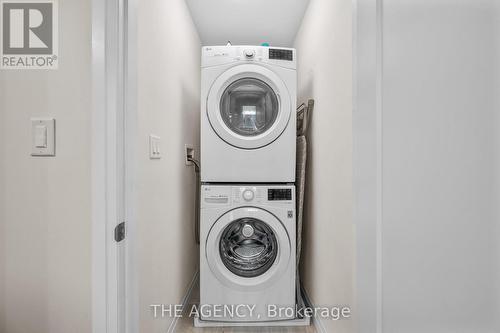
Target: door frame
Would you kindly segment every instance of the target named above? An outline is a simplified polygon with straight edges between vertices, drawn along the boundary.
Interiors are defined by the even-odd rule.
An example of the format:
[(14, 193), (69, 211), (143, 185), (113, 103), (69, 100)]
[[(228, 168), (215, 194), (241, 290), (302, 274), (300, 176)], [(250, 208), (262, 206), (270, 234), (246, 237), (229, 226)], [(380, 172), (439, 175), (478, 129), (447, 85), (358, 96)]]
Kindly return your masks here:
[[(91, 145), (92, 217), (92, 329), (94, 333), (138, 332), (139, 302), (136, 282), (135, 237), (136, 231), (134, 178), (136, 143), (137, 70), (136, 55), (137, 40), (136, 31), (137, 0), (92, 0), (92, 140)], [(382, 95), (383, 60), (382, 47), (382, 10), (383, 0), (353, 0), (353, 148), (354, 220), (356, 228), (356, 305), (358, 316), (358, 332), (373, 332), (382, 333), (382, 276), (381, 272), (382, 210)], [(126, 239), (119, 244), (114, 241), (114, 227), (122, 221), (126, 221)]]
[(383, 162), (382, 157), (383, 148), (382, 141), (383, 93), (383, 0), (353, 0), (353, 186), (354, 194), (353, 219), (356, 230), (356, 297), (357, 331), (361, 333), (383, 333), (382, 320), (383, 311), (382, 304), (382, 224), (383, 220), (382, 171)]
[[(133, 170), (135, 166), (133, 161), (134, 145), (129, 145), (135, 141), (135, 109), (136, 101), (135, 84), (136, 76), (135, 53), (135, 26), (136, 0), (92, 0), (92, 81), (91, 140), (92, 218), (92, 277), (92, 298), (91, 302), (92, 328), (93, 333), (117, 333), (138, 331), (138, 312), (135, 308), (138, 300), (135, 283), (134, 255), (134, 191)], [(115, 242), (115, 226), (125, 221), (126, 238), (119, 242)]]

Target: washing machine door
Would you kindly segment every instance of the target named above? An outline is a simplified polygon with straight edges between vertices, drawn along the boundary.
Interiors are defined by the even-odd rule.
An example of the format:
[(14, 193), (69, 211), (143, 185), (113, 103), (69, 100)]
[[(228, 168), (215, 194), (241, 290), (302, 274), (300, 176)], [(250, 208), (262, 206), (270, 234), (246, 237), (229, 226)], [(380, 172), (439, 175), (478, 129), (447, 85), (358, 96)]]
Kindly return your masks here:
[(283, 82), (276, 73), (262, 66), (251, 64), (245, 64), (230, 68), (217, 78), (210, 89), (207, 99), (207, 115), (212, 128), (222, 140), (236, 147), (246, 149), (255, 149), (268, 145), (279, 137), (286, 127), (292, 114), (290, 96), (288, 90)]
[(291, 255), (291, 246), (289, 237), (285, 227), (274, 215), (263, 209), (252, 207), (242, 207), (230, 211), (219, 218), (212, 227), (206, 241), (206, 256), (212, 273), (223, 283), (229, 287), (245, 291), (254, 290), (263, 290), (280, 278), (290, 263)]

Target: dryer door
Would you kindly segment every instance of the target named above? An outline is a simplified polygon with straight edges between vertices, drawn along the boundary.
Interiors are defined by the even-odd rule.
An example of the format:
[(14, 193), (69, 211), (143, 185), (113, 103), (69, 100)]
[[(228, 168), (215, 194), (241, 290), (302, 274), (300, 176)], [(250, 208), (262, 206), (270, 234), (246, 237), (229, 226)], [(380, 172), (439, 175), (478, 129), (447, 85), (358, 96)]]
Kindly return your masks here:
[(232, 288), (243, 290), (258, 290), (266, 288), (280, 278), (290, 263), (291, 255), (291, 246), (289, 237), (285, 227), (274, 215), (262, 209), (251, 207), (241, 207), (228, 212), (219, 218), (212, 227), (207, 238), (205, 251), (210, 268), (214, 275), (223, 283)]
[(211, 88), (207, 98), (207, 115), (212, 128), (222, 140), (235, 147), (247, 149), (255, 149), (267, 145), (277, 139), (285, 129), (292, 113), (289, 93), (283, 81), (272, 71), (262, 66), (250, 64), (246, 64), (233, 67), (226, 71), (217, 78)]

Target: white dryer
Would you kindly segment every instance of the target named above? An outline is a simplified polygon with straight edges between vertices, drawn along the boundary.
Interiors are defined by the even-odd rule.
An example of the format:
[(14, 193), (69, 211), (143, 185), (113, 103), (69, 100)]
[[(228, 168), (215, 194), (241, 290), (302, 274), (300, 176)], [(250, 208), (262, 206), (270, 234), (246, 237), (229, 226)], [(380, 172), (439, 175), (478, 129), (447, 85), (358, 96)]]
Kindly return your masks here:
[(278, 183), (294, 182), (295, 178), (296, 114), (296, 53), (294, 49), (251, 46), (206, 46), (202, 48), (201, 71), (201, 165), (201, 182), (257, 182)]
[[(230, 322), (253, 322), (287, 320), (295, 316), (289, 310), (295, 307), (295, 268), (296, 258), (295, 185), (260, 186), (250, 185), (204, 185), (201, 189), (200, 270), (200, 318), (205, 321)], [(278, 314), (278, 309), (288, 309)]]

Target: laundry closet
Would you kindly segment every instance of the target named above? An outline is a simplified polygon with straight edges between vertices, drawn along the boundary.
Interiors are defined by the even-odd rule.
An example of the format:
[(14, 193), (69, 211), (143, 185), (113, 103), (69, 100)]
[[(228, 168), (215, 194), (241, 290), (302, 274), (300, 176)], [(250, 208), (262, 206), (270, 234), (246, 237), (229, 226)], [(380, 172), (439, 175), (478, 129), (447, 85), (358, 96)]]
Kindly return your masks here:
[[(315, 104), (309, 119), (306, 190), (302, 244), (302, 285), (314, 304), (354, 305), (354, 232), (352, 220), (352, 122), (352, 6), (350, 1), (260, 1), (249, 3), (226, 1), (207, 2), (176, 0), (139, 2), (137, 26), (138, 142), (152, 135), (160, 138), (161, 159), (149, 159), (145, 146), (138, 143), (137, 180), (137, 252), (137, 273), (141, 331), (153, 331), (169, 325), (171, 318), (151, 319), (149, 304), (177, 304), (186, 295), (194, 278), (198, 279), (200, 246), (204, 247), (207, 240), (202, 238), (197, 246), (194, 229), (196, 185), (197, 181), (193, 166), (185, 163), (185, 146), (194, 147), (194, 158), (201, 161), (201, 183), (229, 183), (233, 188), (208, 187), (219, 195), (248, 190), (266, 202), (269, 195), (295, 197), (295, 179), (296, 110), (299, 105), (313, 99)], [(251, 120), (238, 127), (239, 141), (223, 130), (230, 122), (209, 109), (210, 103), (218, 104), (232, 74), (215, 68), (215, 62), (223, 63), (223, 52), (234, 52), (234, 56), (248, 59), (246, 66), (254, 66), (264, 57), (272, 71), (262, 66), (255, 79), (268, 105), (281, 103), (288, 114), (270, 114), (265, 117), (282, 117), (271, 130), (277, 133), (272, 138), (268, 135), (255, 144), (246, 136)], [(289, 264), (288, 271), (290, 288), (277, 294), (287, 293), (295, 300), (295, 264)], [(352, 329), (353, 320), (341, 320), (330, 326), (345, 330)], [(290, 200), (284, 212), (283, 221), (287, 219), (287, 210), (295, 221), (295, 201)], [(230, 88), (234, 97), (254, 82), (243, 82), (239, 92), (236, 84)], [(200, 117), (200, 105), (208, 110), (210, 117)], [(295, 238), (286, 250), (295, 256)], [(226, 298), (214, 298), (208, 303), (219, 303), (228, 298), (226, 289)], [(286, 286), (283, 279), (268, 291)], [(293, 305), (277, 297), (275, 302)], [(215, 125), (221, 130), (207, 132)], [(202, 68), (213, 68), (202, 75)], [(242, 96), (243, 104), (252, 102)], [(267, 94), (267, 90), (276, 91), (276, 95)], [(224, 48), (229, 41), (234, 48)], [(237, 170), (248, 170), (240, 176)], [(208, 227), (201, 225), (201, 234)], [(217, 146), (218, 140), (227, 144)], [(272, 213), (279, 216), (279, 210)]]
[[(398, 118), (397, 108), (404, 110), (410, 119), (422, 120), (420, 111), (406, 109), (390, 79), (410, 85), (416, 72), (409, 72), (407, 79), (397, 75), (397, 56), (408, 69), (412, 61), (425, 69), (416, 54), (405, 53), (399, 46), (405, 39), (398, 31), (416, 39), (430, 49), (434, 47), (431, 31), (413, 31), (402, 19), (419, 21), (409, 10), (419, 13), (439, 31), (438, 19), (415, 4), (404, 7), (391, 0), (373, 7), (368, 1), (325, 0), (297, 1), (247, 1), (154, 0), (137, 2), (137, 88), (136, 179), (135, 272), (138, 326), (142, 332), (179, 331), (194, 330), (192, 319), (167, 317), (152, 318), (151, 304), (190, 304), (204, 297), (210, 302), (225, 302), (234, 294), (239, 303), (246, 297), (233, 278), (214, 273), (210, 265), (219, 265), (236, 276), (249, 274), (228, 251), (228, 262), (209, 263), (204, 256), (224, 256), (222, 247), (207, 247), (212, 226), (195, 227), (195, 221), (204, 218), (194, 205), (206, 205), (204, 192), (213, 192), (212, 203), (238, 197), (251, 202), (295, 195), (294, 173), (295, 160), (290, 159), (281, 129), (273, 140), (249, 147), (247, 131), (259, 128), (264, 132), (270, 128), (255, 126), (257, 108), (246, 100), (240, 105), (239, 142), (224, 131), (234, 122), (234, 115), (210, 114), (212, 104), (223, 109), (224, 94), (244, 94), (246, 89), (230, 84), (225, 71), (212, 71), (209, 85), (203, 69), (224, 58), (227, 51), (237, 60), (272, 61), (271, 50), (281, 57), (290, 57), (296, 75), (295, 100), (286, 100), (287, 87), (275, 86), (287, 79), (244, 82), (243, 86), (255, 85), (268, 104), (289, 102), (290, 121), (295, 122), (297, 107), (313, 99), (315, 108), (310, 114), (307, 138), (307, 158), (300, 267), (300, 281), (306, 302), (312, 305), (349, 306), (353, 317), (340, 320), (314, 320), (310, 327), (296, 328), (298, 332), (355, 332), (362, 326), (368, 333), (372, 323), (381, 321), (403, 333), (404, 319), (412, 313), (411, 306), (394, 295), (403, 295), (420, 306), (427, 303), (409, 290), (419, 284), (407, 275), (396, 272), (396, 267), (412, 263), (416, 266), (406, 269), (419, 279), (425, 279), (417, 264), (422, 258), (415, 253), (427, 253), (426, 238), (420, 235), (437, 227), (442, 233), (446, 228), (438, 216), (415, 215), (427, 223), (411, 224), (400, 209), (409, 202), (393, 193), (413, 194), (408, 188), (396, 187), (406, 181), (390, 170), (406, 167), (395, 162), (404, 151), (394, 143), (415, 144), (402, 133), (394, 133), (396, 127), (419, 138), (418, 132), (411, 133), (411, 125)], [(486, 287), (477, 293), (464, 291), (474, 304), (480, 302), (482, 292), (497, 285), (494, 279), (465, 273), (455, 283), (472, 281)], [(291, 280), (284, 279), (265, 294), (270, 297), (286, 293)], [(480, 247), (488, 254), (493, 248), (492, 230), (483, 229), (481, 235), (485, 240)], [(266, 226), (244, 222), (240, 227), (251, 238), (257, 230), (266, 233)], [(430, 297), (434, 288), (442, 290), (448, 285), (439, 280), (434, 284), (425, 281), (422, 293)], [(495, 260), (493, 253), (478, 263), (478, 269), (485, 273)], [(151, 157), (148, 141), (157, 139), (160, 156)], [(238, 219), (240, 211), (236, 209), (229, 218), (222, 210), (212, 213), (224, 219)], [(493, 202), (482, 213), (485, 221), (491, 221), (494, 215)], [(392, 25), (392, 30), (384, 30), (376, 21), (383, 8), (385, 25)], [(213, 273), (212, 282), (199, 286), (200, 275)], [(227, 143), (207, 155), (207, 146), (220, 141)], [(416, 234), (423, 243), (407, 245), (399, 243), (398, 239), (411, 241)], [(465, 233), (453, 235), (455, 242), (470, 241)], [(381, 67), (390, 69), (386, 82), (380, 79)], [(295, 140), (295, 128), (287, 128), (288, 142)], [(258, 216), (262, 220), (281, 218), (279, 211), (267, 216)], [(442, 250), (441, 254), (455, 263), (456, 254)], [(384, 215), (378, 210), (382, 193), (385, 197)], [(443, 184), (445, 194), (453, 195), (454, 187)], [(372, 156), (381, 153), (384, 144), (384, 164)], [(226, 107), (230, 110), (238, 102), (228, 97)], [(434, 128), (421, 124), (420, 131), (434, 133)], [(383, 136), (371, 127), (379, 129), (381, 124), (388, 126)], [(489, 32), (486, 20), (476, 33)], [(265, 92), (270, 87), (279, 92), (277, 98)], [(486, 304), (495, 304), (494, 297), (484, 295)], [(268, 147), (264, 149), (241, 153), (245, 148)], [(201, 163), (198, 174), (190, 157)], [(471, 176), (473, 171), (465, 168), (457, 172)], [(376, 317), (381, 306), (388, 317)], [(418, 200), (432, 206), (420, 192)], [(479, 257), (480, 248), (476, 249), (469, 259)], [(464, 102), (476, 100), (478, 95), (471, 94)], [(386, 34), (385, 44), (380, 44), (380, 33)], [(485, 327), (495, 321), (489, 316), (484, 323)], [(452, 52), (460, 47), (454, 44), (445, 51)], [(264, 259), (258, 269), (269, 269)], [(453, 298), (455, 288), (444, 292)], [(376, 184), (388, 185), (384, 193)], [(481, 140), (472, 139), (472, 146), (481, 144)], [(386, 88), (382, 103), (380, 86)], [(200, 116), (200, 110), (207, 110), (208, 117)], [(266, 258), (273, 255), (264, 251), (259, 254)], [(446, 272), (434, 264), (434, 272)], [(249, 172), (242, 176), (237, 173), (246, 168)], [(384, 50), (385, 63), (378, 63)], [(221, 131), (204, 132), (217, 126)], [(224, 281), (225, 289), (213, 281)], [(393, 134), (391, 143), (382, 140)], [(375, 295), (384, 291), (383, 301)], [(481, 77), (484, 84), (493, 77)], [(494, 169), (487, 169), (487, 174), (494, 175)], [(386, 235), (385, 243), (376, 243)], [(381, 116), (381, 107), (388, 111)], [(438, 68), (432, 75), (439, 77)], [(396, 224), (394, 219), (407, 221)], [(458, 247), (459, 254), (467, 251)], [(457, 222), (464, 227), (464, 219)], [(490, 113), (484, 119), (493, 119)], [(411, 186), (418, 186), (414, 179)]]

